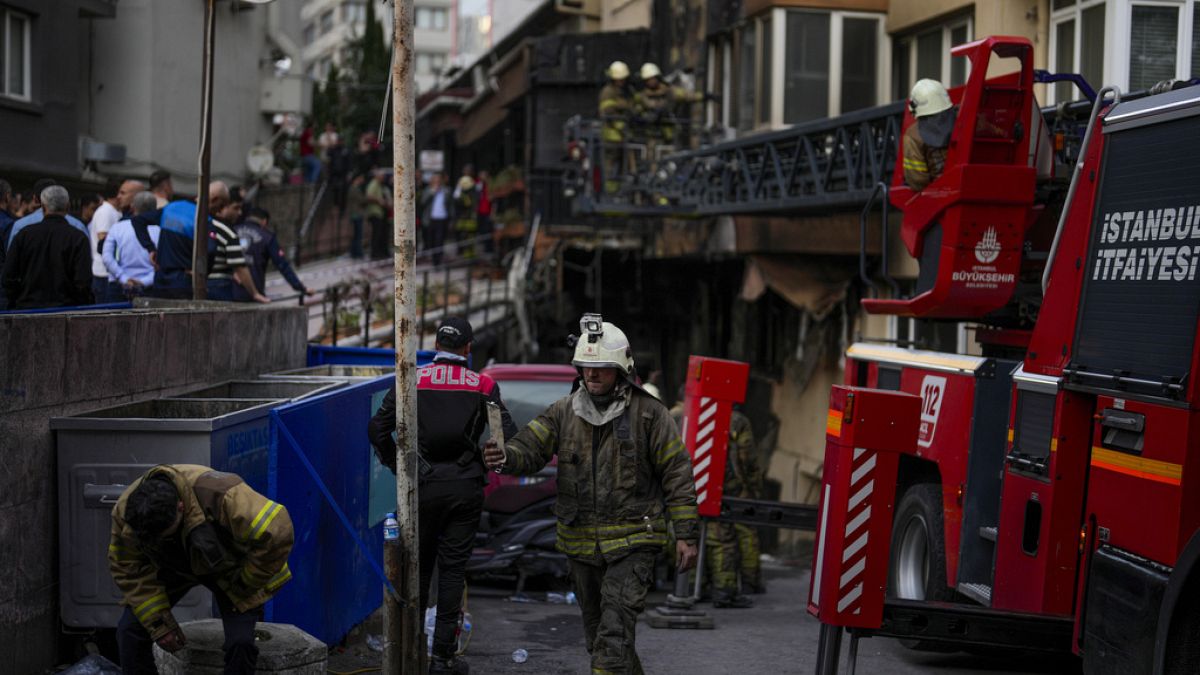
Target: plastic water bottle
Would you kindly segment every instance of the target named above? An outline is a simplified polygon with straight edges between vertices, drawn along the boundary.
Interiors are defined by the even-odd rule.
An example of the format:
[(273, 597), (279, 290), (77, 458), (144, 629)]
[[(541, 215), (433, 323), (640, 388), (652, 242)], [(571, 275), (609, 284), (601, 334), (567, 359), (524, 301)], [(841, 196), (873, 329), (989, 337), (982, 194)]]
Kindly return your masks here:
[(399, 524), (395, 513), (390, 512), (386, 514), (383, 528), (385, 541), (394, 541), (399, 539)]
[(473, 625), (471, 613), (467, 612), (463, 612), (460, 619), (458, 638), (458, 645), (460, 653), (464, 650), (465, 645), (469, 642)]
[(524, 649), (516, 649), (512, 654), (512, 661), (519, 664), (527, 661), (528, 657), (528, 652)]

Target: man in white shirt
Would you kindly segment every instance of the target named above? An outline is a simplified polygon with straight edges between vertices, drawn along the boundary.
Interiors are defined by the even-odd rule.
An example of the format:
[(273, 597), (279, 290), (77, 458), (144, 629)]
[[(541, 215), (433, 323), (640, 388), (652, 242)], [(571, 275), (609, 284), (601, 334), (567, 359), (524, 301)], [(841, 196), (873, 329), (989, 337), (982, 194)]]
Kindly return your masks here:
[[(103, 261), (109, 280), (107, 295), (107, 302), (120, 302), (142, 295), (154, 282), (155, 270), (148, 253), (138, 240), (130, 219), (122, 219), (113, 226), (103, 244)], [(132, 200), (133, 216), (156, 210), (157, 197), (153, 192), (144, 191), (136, 194)], [(148, 229), (152, 240), (157, 246), (160, 232), (159, 225), (150, 225)]]
[(121, 220), (123, 212), (129, 208), (135, 194), (145, 189), (144, 185), (138, 180), (124, 180), (115, 192), (110, 191), (105, 194), (105, 199), (96, 210), (87, 226), (92, 255), (93, 293), (97, 303), (108, 302), (108, 288), (110, 279), (103, 258), (102, 249), (104, 241), (113, 225)]

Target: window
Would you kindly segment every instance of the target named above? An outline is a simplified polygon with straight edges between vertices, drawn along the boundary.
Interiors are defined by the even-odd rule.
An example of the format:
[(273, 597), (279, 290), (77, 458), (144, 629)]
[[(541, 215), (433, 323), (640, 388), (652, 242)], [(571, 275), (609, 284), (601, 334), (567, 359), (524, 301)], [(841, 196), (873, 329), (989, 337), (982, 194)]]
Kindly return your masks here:
[(786, 37), (786, 63), (790, 66), (785, 73), (784, 94), (784, 122), (790, 124), (827, 117), (829, 107), (830, 53), (830, 15), (825, 12), (810, 12), (788, 11)]
[(843, 19), (842, 56), (842, 74), (840, 112), (844, 113), (873, 106), (877, 103), (878, 69), (878, 43), (877, 39), (878, 21), (874, 19), (848, 18)]
[(332, 9), (324, 12), (320, 15), (319, 23), (320, 29), (320, 34), (323, 35), (327, 34), (333, 27), (333, 17), (334, 13)]
[(346, 1), (342, 6), (342, 14), (341, 19), (343, 23), (352, 24), (356, 24), (365, 21), (366, 11), (365, 5), (359, 2)]
[(1132, 10), (1130, 33), (1129, 72), (1129, 90), (1147, 89), (1160, 81), (1174, 78), (1176, 74), (1177, 40), (1179, 20), (1179, 8), (1171, 6), (1147, 6), (1133, 5)]
[[(1062, 5), (1069, 9), (1052, 17), (1052, 35), (1055, 43), (1052, 48), (1054, 60), (1051, 70), (1058, 73), (1079, 73), (1096, 91), (1104, 85), (1105, 15), (1104, 2), (1087, 2), (1077, 3), (1073, 0)], [(1070, 83), (1058, 83), (1054, 89), (1054, 102), (1078, 100), (1083, 95)]]
[(736, 126), (739, 131), (748, 131), (754, 128), (756, 95), (755, 88), (755, 82), (757, 47), (757, 22), (753, 21), (739, 30), (739, 52), (737, 112)]
[(438, 74), (445, 68), (446, 62), (446, 54), (435, 52), (417, 52), (415, 55), (415, 62), (416, 72), (420, 74), (430, 74), (434, 75)]
[(916, 81), (923, 78), (933, 79), (952, 87), (965, 84), (968, 74), (967, 59), (951, 57), (950, 48), (971, 41), (973, 32), (973, 18), (960, 16), (949, 20), (939, 25), (910, 34), (897, 37), (894, 42), (893, 53), (893, 98), (899, 100), (906, 99)]
[(1189, 74), (1191, 78), (1200, 77), (1200, 11), (1197, 11), (1197, 4), (1192, 4), (1193, 17), (1192, 22), (1191, 49), (1191, 61)]
[(28, 15), (0, 8), (0, 96), (24, 100), (31, 99), (30, 35), (31, 31), (31, 21)]
[(448, 26), (448, 11), (444, 8), (417, 7), (415, 11), (415, 28), (420, 29), (443, 31), (447, 30)]
[(772, 23), (771, 16), (766, 16), (759, 23), (760, 36), (762, 45), (758, 76), (757, 90), (758, 94), (758, 123), (766, 125), (771, 123), (772, 115), (772, 64), (773, 58), (772, 41)]
[(315, 26), (312, 24), (308, 24), (304, 29), (303, 33), (303, 37), (305, 45), (308, 45), (313, 43), (315, 39)]

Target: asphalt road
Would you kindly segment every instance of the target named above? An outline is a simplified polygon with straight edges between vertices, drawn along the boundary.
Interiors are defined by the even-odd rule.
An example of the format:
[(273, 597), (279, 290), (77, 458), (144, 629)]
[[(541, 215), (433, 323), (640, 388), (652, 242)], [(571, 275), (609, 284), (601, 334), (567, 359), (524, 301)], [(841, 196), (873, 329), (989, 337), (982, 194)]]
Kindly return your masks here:
[[(638, 622), (637, 649), (648, 674), (810, 674), (814, 672), (819, 623), (805, 612), (809, 573), (806, 564), (796, 567), (772, 565), (767, 568), (768, 595), (756, 596), (757, 607), (744, 610), (714, 609), (709, 604), (700, 605), (715, 619), (715, 630), (662, 630)], [(466, 654), (472, 673), (576, 674), (589, 672), (580, 616), (576, 606), (545, 603), (519, 603), (508, 600), (508, 589), (474, 587), (468, 598), (473, 621), (473, 632)], [(962, 653), (916, 653), (892, 640), (879, 638), (860, 640), (857, 672), (864, 674), (898, 674), (935, 673), (945, 675), (1043, 673), (1075, 673), (1078, 669), (1075, 660), (1018, 654), (995, 653), (984, 656)], [(348, 671), (379, 663), (378, 656), (361, 644), (350, 646), (344, 654), (332, 656), (330, 667), (333, 671)], [(528, 660), (521, 664), (513, 663), (512, 652), (520, 647), (528, 651)], [(652, 595), (649, 607), (666, 597), (660, 593)]]

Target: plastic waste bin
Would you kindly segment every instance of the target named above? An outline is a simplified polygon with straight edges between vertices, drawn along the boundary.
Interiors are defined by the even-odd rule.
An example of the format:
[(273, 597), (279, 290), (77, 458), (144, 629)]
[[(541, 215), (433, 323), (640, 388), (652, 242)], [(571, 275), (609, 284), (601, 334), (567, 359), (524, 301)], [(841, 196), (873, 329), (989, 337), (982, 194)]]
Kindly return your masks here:
[(232, 380), (215, 385), (189, 391), (167, 398), (174, 399), (266, 399), (299, 400), (324, 393), (342, 386), (345, 382), (335, 381), (265, 379), (261, 380)]
[[(149, 468), (164, 463), (200, 464), (238, 473), (255, 489), (266, 494), (269, 435), (268, 414), (281, 400), (243, 399), (155, 399), (50, 419), (50, 427), (57, 435), (61, 614), (64, 625), (82, 628), (115, 627), (121, 614), (121, 596), (109, 573), (107, 554), (111, 528), (111, 510), (126, 487)], [(211, 617), (211, 593), (200, 587), (192, 590), (173, 610), (178, 621)]]

